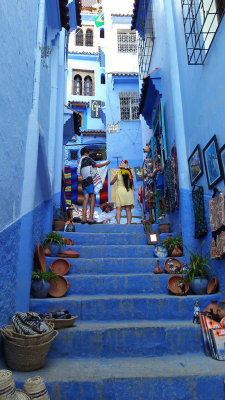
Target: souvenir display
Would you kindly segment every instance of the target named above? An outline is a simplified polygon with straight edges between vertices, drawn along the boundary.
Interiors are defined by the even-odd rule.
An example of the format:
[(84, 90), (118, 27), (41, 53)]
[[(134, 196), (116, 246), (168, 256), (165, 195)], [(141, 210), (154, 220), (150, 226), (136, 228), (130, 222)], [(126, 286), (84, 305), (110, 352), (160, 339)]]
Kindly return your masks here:
[(204, 200), (204, 191), (202, 186), (198, 186), (197, 189), (195, 184), (192, 191), (192, 197), (194, 213), (195, 223), (195, 238), (197, 239), (202, 237), (206, 235), (207, 233), (207, 225), (205, 213)]
[(186, 295), (187, 295), (189, 288), (189, 282), (183, 277), (179, 275), (173, 275), (168, 279), (167, 286), (168, 290), (172, 292), (173, 294), (181, 296)]
[(164, 269), (167, 273), (172, 274), (181, 274), (183, 269), (182, 266), (183, 266), (183, 262), (180, 261), (175, 258), (169, 258), (165, 261), (164, 268)]
[[(219, 259), (225, 257), (225, 216), (224, 197), (224, 193), (214, 190), (213, 196), (209, 201), (210, 224), (211, 229), (212, 233), (211, 250), (211, 259)], [(216, 197), (217, 192), (219, 192), (218, 196)]]
[(159, 244), (155, 246), (155, 251), (154, 251), (156, 256), (160, 258), (167, 257), (168, 255), (168, 251), (166, 247), (160, 244)]

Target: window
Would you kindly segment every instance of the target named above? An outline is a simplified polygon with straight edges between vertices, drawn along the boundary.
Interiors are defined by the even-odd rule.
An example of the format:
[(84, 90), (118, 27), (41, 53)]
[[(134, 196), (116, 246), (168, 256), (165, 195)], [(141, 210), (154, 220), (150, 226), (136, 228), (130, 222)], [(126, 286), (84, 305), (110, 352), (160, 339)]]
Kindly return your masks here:
[(152, 2), (149, 3), (143, 2), (141, 7), (140, 14), (140, 24), (138, 42), (138, 54), (139, 70), (140, 78), (142, 79), (148, 75), (151, 58), (154, 42), (153, 18), (152, 13)]
[(121, 92), (119, 93), (120, 113), (120, 119), (126, 121), (131, 120), (135, 120), (139, 119), (138, 109), (139, 107), (139, 92)]
[(101, 76), (101, 84), (105, 84), (105, 74), (102, 73)]
[(224, 14), (225, 6), (225, 0), (181, 0), (186, 44), (188, 60), (188, 63), (194, 65), (203, 65), (221, 20)]
[(78, 160), (78, 151), (72, 150), (70, 152), (70, 159), (73, 160)]
[(91, 29), (87, 29), (86, 32), (85, 41), (85, 45), (88, 46), (93, 46), (93, 33)]
[(74, 79), (73, 94), (76, 95), (82, 95), (82, 79), (80, 75), (75, 75)]
[(75, 32), (75, 36), (76, 40), (75, 41), (77, 46), (83, 46), (83, 33), (82, 29), (77, 29)]
[(100, 28), (100, 38), (104, 38), (104, 28)]
[(136, 33), (126, 32), (118, 32), (117, 35), (118, 52), (121, 53), (136, 53), (137, 51), (137, 46)]
[(90, 76), (86, 76), (84, 79), (84, 95), (90, 96), (94, 95), (92, 93), (92, 80)]

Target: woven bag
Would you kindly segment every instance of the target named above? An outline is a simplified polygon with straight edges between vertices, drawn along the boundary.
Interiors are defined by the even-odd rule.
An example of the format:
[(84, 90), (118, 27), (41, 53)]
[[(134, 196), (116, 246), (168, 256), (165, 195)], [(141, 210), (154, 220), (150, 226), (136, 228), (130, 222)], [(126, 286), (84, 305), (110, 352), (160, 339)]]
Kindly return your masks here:
[(25, 381), (23, 389), (28, 393), (31, 398), (31, 399), (46, 400), (50, 400), (45, 384), (43, 380), (40, 376), (37, 376), (29, 378)]

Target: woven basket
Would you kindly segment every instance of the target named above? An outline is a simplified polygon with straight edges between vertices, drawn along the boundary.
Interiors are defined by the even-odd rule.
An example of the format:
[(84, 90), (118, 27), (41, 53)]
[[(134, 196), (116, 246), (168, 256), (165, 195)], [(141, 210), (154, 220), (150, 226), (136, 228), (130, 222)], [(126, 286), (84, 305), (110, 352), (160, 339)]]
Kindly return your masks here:
[(31, 399), (46, 400), (50, 400), (45, 384), (43, 380), (40, 376), (36, 376), (34, 377), (29, 378), (25, 381), (24, 385), (23, 389), (24, 389), (26, 393), (28, 393), (31, 398)]
[(72, 316), (71, 318), (67, 319), (57, 319), (51, 318), (50, 320), (54, 325), (55, 329), (61, 329), (73, 326), (78, 317), (79, 316)]
[(54, 324), (50, 321), (45, 321), (45, 322), (48, 326), (50, 329), (50, 331), (45, 333), (33, 335), (24, 335), (17, 332), (16, 331), (14, 326), (12, 325), (7, 325), (2, 331), (0, 328), (0, 332), (4, 335), (5, 334), (10, 341), (13, 341), (21, 345), (25, 345), (29, 346), (41, 344), (47, 342), (52, 338), (54, 330)]
[(3, 348), (4, 352), (5, 360), (9, 368), (13, 370), (26, 372), (36, 370), (42, 368), (44, 364), (52, 342), (57, 336), (59, 332), (55, 331), (55, 336), (53, 337), (47, 342), (41, 344), (29, 346), (20, 345), (8, 339), (8, 337), (3, 333)]

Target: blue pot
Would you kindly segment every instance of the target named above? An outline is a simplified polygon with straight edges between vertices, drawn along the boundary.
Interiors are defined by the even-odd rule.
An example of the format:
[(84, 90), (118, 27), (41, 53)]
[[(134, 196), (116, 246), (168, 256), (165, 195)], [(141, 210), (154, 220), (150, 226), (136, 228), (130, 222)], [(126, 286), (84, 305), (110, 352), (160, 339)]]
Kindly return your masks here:
[(52, 257), (56, 257), (56, 255), (60, 252), (61, 246), (57, 243), (53, 243), (49, 246), (50, 252), (51, 250), (51, 255)]
[(50, 285), (48, 281), (44, 281), (43, 285), (41, 287), (41, 280), (32, 280), (31, 287), (31, 294), (36, 298), (43, 298), (47, 297), (48, 292), (50, 288)]
[(190, 283), (190, 287), (193, 293), (198, 295), (199, 294), (205, 294), (207, 292), (208, 280), (205, 278), (201, 278), (197, 277), (194, 279), (194, 283)]

